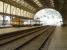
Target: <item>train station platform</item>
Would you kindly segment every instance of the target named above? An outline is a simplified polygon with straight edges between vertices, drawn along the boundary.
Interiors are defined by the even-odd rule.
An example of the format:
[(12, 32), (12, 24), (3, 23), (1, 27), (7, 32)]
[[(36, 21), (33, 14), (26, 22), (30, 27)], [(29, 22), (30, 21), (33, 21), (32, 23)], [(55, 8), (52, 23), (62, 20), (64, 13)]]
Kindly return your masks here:
[[(0, 50), (7, 50), (8, 49), (8, 50), (14, 50), (14, 49), (17, 50), (18, 49), (18, 50), (37, 50), (37, 49), (41, 49), (41, 50), (67, 50), (67, 27), (56, 27), (56, 28), (55, 27), (53, 28), (53, 27), (41, 27), (40, 29), (37, 28), (37, 29), (35, 29), (33, 31), (31, 30), (28, 31), (27, 33), (24, 34), (22, 34), (22, 31), (21, 34), (18, 35), (18, 34), (16, 36), (10, 37), (9, 38), (5, 38), (5, 39), (3, 38), (4, 36), (1, 38), (0, 43), (1, 46), (0, 46)], [(16, 32), (17, 30), (31, 29), (31, 28), (35, 28), (35, 27), (20, 27), (20, 28), (11, 28), (11, 29), (15, 29)], [(41, 31), (44, 31), (44, 33), (42, 33)], [(5, 29), (5, 32), (8, 28)], [(46, 45), (46, 43), (50, 43)], [(45, 32), (44, 30), (46, 30)], [(46, 46), (48, 47), (46, 48)], [(23, 28), (25, 28), (23, 29)], [(55, 28), (55, 30), (54, 29)], [(16, 29), (18, 29), (16, 30)], [(28, 32), (30, 32), (28, 33)], [(9, 28), (10, 29), (10, 28)], [(47, 29), (46, 28), (47, 28)], [(49, 29), (48, 29), (49, 28)], [(42, 34), (41, 33), (42, 33)], [(6, 36), (7, 37), (7, 36)], [(21, 38), (20, 38), (21, 37)], [(48, 45), (48, 46), (47, 45)]]
[(55, 31), (54, 32), (52, 39), (48, 47), (48, 50), (67, 50), (67, 27), (57, 27)]
[[(48, 37), (49, 39), (49, 35), (50, 37), (52, 33), (55, 29), (55, 27), (51, 26), (40, 26), (42, 27), (38, 26), (39, 27), (30, 27), (33, 28), (33, 29), (28, 28), (30, 29), (26, 30), (25, 28), (25, 31), (19, 31), (15, 33), (6, 34), (1, 36), (0, 37), (0, 50), (38, 50), (42, 48), (44, 42), (45, 43), (47, 39)], [(16, 29), (18, 29), (17, 27)], [(24, 29), (23, 28), (23, 30), (24, 30)]]
[[(29, 29), (36, 28), (34, 27), (14, 27), (10, 28), (4, 28), (0, 29), (0, 35), (3, 34), (4, 34), (17, 31)], [(38, 27), (38, 26), (37, 25), (37, 27)]]

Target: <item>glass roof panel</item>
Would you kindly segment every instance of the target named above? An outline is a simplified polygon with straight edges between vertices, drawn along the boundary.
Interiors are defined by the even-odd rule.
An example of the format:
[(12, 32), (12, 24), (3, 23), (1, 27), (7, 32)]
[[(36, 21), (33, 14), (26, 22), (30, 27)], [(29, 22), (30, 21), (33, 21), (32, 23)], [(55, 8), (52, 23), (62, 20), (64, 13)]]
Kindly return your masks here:
[(39, 7), (43, 7), (43, 5), (37, 0), (33, 0)]
[(36, 9), (23, 0), (12, 0), (24, 6), (24, 7), (28, 7), (26, 8), (33, 10), (31, 11), (36, 11)]

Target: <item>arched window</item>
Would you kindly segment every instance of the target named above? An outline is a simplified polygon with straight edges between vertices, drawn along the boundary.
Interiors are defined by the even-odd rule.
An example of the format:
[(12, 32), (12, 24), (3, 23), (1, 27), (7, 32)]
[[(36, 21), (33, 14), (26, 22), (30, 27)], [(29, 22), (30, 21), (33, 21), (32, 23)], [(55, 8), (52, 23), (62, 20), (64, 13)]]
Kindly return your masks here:
[(57, 11), (53, 9), (49, 8), (44, 8), (46, 9), (43, 9), (39, 11), (35, 14), (34, 19), (40, 20), (42, 22), (39, 22), (43, 25), (52, 25), (59, 26), (63, 24), (62, 15)]

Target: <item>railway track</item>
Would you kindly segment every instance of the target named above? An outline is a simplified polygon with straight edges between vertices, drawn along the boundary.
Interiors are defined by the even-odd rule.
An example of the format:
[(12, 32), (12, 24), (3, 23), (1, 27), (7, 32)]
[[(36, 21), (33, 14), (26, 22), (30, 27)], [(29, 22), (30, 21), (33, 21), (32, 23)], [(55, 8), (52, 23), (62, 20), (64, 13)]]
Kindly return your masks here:
[[(44, 29), (39, 27), (38, 28), (26, 30), (19, 32), (15, 32), (13, 35), (13, 33), (8, 35), (7, 37), (6, 34), (4, 38), (4, 36), (0, 37), (0, 46), (1, 46), (8, 43), (13, 41), (22, 37), (27, 36), (35, 32), (41, 30), (39, 29)], [(18, 36), (17, 37), (17, 35), (18, 35)]]
[(49, 29), (44, 32), (39, 36), (32, 40), (28, 43), (26, 45), (22, 45), (19, 47), (14, 50), (41, 50), (41, 49), (43, 45), (43, 43), (45, 43), (48, 38), (53, 30), (55, 29), (53, 28), (54, 29)]
[[(35, 28), (28, 30), (21, 31), (14, 33), (16, 34), (11, 33), (13, 34), (9, 34), (9, 36), (7, 36), (8, 34), (6, 36), (2, 35), (0, 38), (0, 50), (40, 50), (38, 49), (41, 48), (42, 45), (46, 40), (54, 29), (54, 27), (49, 27), (45, 26), (47, 27), (41, 27)], [(37, 47), (36, 48), (36, 46), (37, 46)], [(29, 49), (27, 49), (27, 48), (28, 48)]]

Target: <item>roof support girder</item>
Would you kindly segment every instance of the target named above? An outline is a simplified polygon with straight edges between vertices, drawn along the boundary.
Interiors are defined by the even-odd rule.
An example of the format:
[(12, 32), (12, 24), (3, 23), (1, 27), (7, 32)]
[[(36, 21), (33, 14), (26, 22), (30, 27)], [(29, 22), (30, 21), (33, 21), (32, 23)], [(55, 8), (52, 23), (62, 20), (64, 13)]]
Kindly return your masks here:
[(14, 1), (10, 0), (0, 0), (1, 1), (11, 5), (16, 7), (22, 9), (31, 13), (36, 13), (34, 12), (26, 7), (25, 7), (22, 5), (21, 5)]
[(34, 19), (32, 18), (26, 17), (15, 15), (6, 13), (0, 12), (0, 16), (1, 15), (7, 16), (16, 17), (24, 19)]

